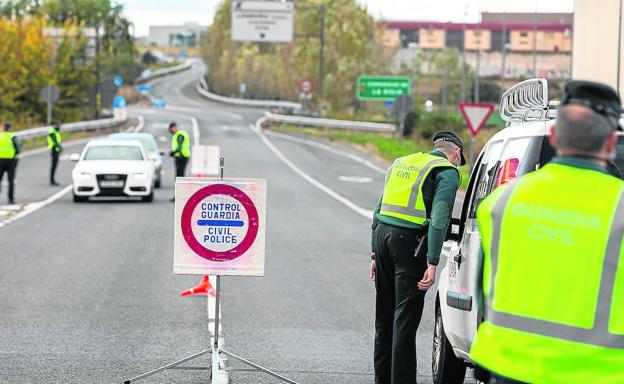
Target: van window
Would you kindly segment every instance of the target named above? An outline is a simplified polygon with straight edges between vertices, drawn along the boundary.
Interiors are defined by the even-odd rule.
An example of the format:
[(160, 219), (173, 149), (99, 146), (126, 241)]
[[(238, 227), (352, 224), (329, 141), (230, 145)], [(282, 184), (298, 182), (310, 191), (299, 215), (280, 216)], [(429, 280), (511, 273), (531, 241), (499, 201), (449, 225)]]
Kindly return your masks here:
[(489, 193), (490, 188), (497, 169), (497, 165), (502, 149), (503, 141), (490, 144), (484, 153), (482, 161), (478, 166), (478, 170), (475, 175), (476, 179), (467, 218), (475, 218), (476, 207)]

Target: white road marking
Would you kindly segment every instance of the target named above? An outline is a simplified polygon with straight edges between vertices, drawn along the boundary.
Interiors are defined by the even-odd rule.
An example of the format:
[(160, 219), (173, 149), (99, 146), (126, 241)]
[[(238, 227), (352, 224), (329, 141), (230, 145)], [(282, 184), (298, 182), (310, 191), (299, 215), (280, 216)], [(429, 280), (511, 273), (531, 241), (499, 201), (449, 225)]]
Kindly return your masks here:
[(221, 130), (226, 131), (239, 131), (241, 130), (240, 127), (237, 126), (221, 125)]
[(273, 143), (271, 143), (263, 132), (261, 126), (266, 119), (264, 116), (257, 121), (255, 125), (250, 125), (250, 127), (261, 139), (270, 150), (287, 166), (305, 180), (328, 195), (360, 215), (368, 219), (372, 219), (373, 215), (373, 211), (364, 209), (337, 193), (307, 174), (288, 159), (283, 154)]
[(316, 141), (292, 136), (292, 135), (285, 134), (268, 130), (267, 130), (265, 135), (276, 137), (293, 142), (299, 143), (322, 149), (335, 154), (348, 158), (364, 165), (380, 174), (385, 174), (386, 170), (363, 158), (353, 154), (339, 150), (329, 145), (324, 144)]
[(24, 217), (29, 215), (34, 212), (54, 202), (59, 199), (72, 190), (72, 185), (68, 185), (53, 195), (49, 197), (45, 200), (40, 202), (31, 203), (23, 205), (23, 208), (16, 214), (11, 216), (6, 220), (0, 223), (0, 228), (1, 228)]
[(346, 182), (357, 183), (363, 184), (364, 183), (368, 183), (372, 182), (372, 178), (371, 177), (363, 176), (338, 176), (338, 180)]

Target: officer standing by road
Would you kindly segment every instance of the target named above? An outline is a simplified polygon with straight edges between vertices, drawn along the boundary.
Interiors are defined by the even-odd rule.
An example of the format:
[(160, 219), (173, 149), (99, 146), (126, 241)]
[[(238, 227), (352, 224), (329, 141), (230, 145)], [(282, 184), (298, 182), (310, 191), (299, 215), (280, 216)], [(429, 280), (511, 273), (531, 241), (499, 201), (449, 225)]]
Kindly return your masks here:
[(12, 127), (10, 123), (5, 123), (3, 130), (0, 134), (0, 185), (5, 173), (7, 173), (8, 183), (8, 200), (9, 204), (14, 204), (14, 182), (17, 163), (17, 156), (20, 152), (20, 148), (18, 140), (12, 132)]
[(471, 358), (490, 373), (489, 383), (624, 383), (624, 251), (622, 247), (624, 232), (624, 182), (608, 173), (607, 168), (616, 155), (618, 121), (622, 112), (620, 98), (612, 88), (602, 84), (583, 81), (571, 81), (566, 85), (555, 124), (550, 133), (550, 141), (558, 156), (542, 168), (523, 177), (509, 185), (497, 189), (478, 206), (477, 218), (482, 241), (483, 261), (478, 286), (481, 312), (484, 316), (471, 350)]
[(48, 147), (50, 151), (51, 157), (50, 180), (50, 185), (55, 186), (59, 185), (55, 180), (55, 175), (56, 169), (58, 164), (59, 156), (63, 149), (61, 144), (62, 138), (60, 132), (60, 125), (58, 122), (54, 122), (48, 133), (47, 139)]
[[(172, 122), (169, 126), (169, 131), (172, 135), (171, 150), (170, 155), (175, 158), (176, 177), (183, 177), (185, 172), (186, 167), (191, 154), (190, 147), (190, 138), (187, 132), (179, 128), (176, 122)], [(170, 200), (175, 202), (175, 197)]]
[(373, 223), (372, 258), (369, 276), (375, 281), (376, 299), (374, 368), (376, 384), (416, 384), (416, 360), (415, 337), (421, 319), (426, 291), (434, 284), (442, 245), (445, 239), (459, 182), (459, 167), (466, 163), (463, 153), (463, 145), (457, 136), (450, 132), (439, 132), (433, 137), (433, 151), (426, 153), (417, 153), (397, 159), (387, 171), (384, 190), (375, 210)]

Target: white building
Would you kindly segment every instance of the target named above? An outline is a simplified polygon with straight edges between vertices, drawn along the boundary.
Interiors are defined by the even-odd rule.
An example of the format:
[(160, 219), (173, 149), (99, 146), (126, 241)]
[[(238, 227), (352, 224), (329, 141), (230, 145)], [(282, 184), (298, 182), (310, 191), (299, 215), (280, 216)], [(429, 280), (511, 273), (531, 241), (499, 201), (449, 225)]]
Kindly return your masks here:
[(162, 47), (197, 47), (199, 44), (201, 36), (207, 32), (208, 28), (207, 26), (201, 26), (195, 23), (187, 23), (187, 24), (176, 26), (150, 26), (147, 40), (147, 44), (151, 46)]

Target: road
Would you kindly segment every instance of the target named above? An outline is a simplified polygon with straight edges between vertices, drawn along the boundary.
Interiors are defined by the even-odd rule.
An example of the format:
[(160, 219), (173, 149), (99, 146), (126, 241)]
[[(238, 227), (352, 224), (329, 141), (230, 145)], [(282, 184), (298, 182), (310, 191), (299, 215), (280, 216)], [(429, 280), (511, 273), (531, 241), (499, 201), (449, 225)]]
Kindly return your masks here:
[[(266, 277), (262, 278), (223, 277), (222, 290), (223, 335), (227, 349), (304, 383), (372, 383), (374, 287), (368, 277), (371, 219), (365, 215), (372, 209), (383, 186), (383, 163), (363, 164), (363, 155), (345, 148), (351, 156), (310, 142), (255, 131), (251, 126), (262, 115), (262, 110), (235, 108), (209, 102), (196, 94), (195, 85), (202, 68), (197, 68), (153, 82), (153, 94), (166, 96), (168, 107), (164, 110), (134, 108), (131, 113), (145, 117), (144, 132), (154, 133), (164, 150), (168, 145), (167, 122), (176, 121), (189, 133), (196, 118), (201, 144), (219, 145), (226, 160), (225, 177), (267, 178), (268, 188)], [(164, 182), (153, 203), (114, 201), (73, 204), (70, 194), (0, 229), (3, 269), (0, 279), (0, 325), (0, 382), (21, 383), (117, 383), (148, 370), (199, 351), (208, 346), (205, 298), (179, 298), (178, 292), (197, 283), (196, 276), (177, 276), (172, 273), (173, 204), (168, 201), (173, 194), (173, 164), (166, 158)], [(17, 198), (21, 202), (41, 200), (57, 191), (46, 186), (48, 158), (44, 152), (21, 160)], [(417, 341), (419, 381), (429, 382), (434, 290), (430, 291)], [(147, 383), (207, 383), (207, 372), (168, 371), (143, 381)], [(231, 373), (232, 383), (272, 383), (276, 380), (259, 374)], [(62, 161), (58, 179), (65, 184), (70, 183), (71, 162)]]

